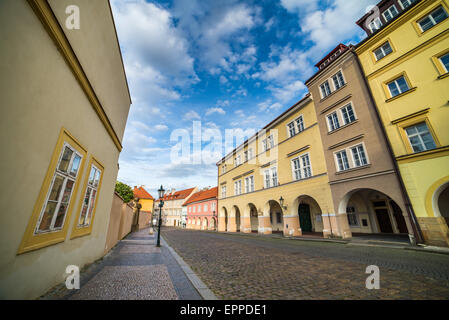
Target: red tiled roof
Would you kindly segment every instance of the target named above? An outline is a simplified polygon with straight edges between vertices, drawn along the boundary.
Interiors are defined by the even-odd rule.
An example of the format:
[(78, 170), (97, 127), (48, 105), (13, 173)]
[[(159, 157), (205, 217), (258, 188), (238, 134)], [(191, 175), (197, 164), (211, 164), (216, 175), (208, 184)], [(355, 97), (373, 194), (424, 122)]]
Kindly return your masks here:
[(138, 188), (136, 187), (135, 186), (133, 190), (134, 196), (135, 197), (137, 197), (141, 199), (151, 199), (155, 200), (154, 199), (142, 186)]
[(183, 206), (188, 204), (204, 200), (211, 199), (216, 199), (218, 195), (218, 187), (215, 187), (207, 190), (199, 191), (192, 195), (183, 205)]
[(165, 201), (170, 200), (178, 200), (187, 198), (192, 192), (195, 188), (190, 188), (188, 189), (177, 191), (173, 194), (167, 194), (161, 199)]

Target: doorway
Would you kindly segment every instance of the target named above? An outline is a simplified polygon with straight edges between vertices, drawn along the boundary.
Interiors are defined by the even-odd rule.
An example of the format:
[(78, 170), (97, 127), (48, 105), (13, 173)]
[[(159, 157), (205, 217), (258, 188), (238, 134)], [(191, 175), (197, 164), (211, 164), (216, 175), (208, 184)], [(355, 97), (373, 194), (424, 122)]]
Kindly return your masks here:
[(301, 203), (298, 208), (299, 222), (300, 220), (300, 227), (303, 232), (312, 232), (312, 224), (310, 212), (310, 208), (309, 204)]

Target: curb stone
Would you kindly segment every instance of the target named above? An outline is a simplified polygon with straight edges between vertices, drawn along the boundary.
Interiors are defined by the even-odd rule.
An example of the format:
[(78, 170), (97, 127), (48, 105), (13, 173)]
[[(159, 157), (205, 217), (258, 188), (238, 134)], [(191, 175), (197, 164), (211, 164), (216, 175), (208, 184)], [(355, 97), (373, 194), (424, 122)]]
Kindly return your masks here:
[(168, 249), (180, 266), (192, 284), (202, 297), (205, 300), (219, 300), (215, 295), (204, 283), (191, 269), (184, 261), (176, 252), (172, 247), (171, 248), (161, 235), (161, 241), (164, 246)]

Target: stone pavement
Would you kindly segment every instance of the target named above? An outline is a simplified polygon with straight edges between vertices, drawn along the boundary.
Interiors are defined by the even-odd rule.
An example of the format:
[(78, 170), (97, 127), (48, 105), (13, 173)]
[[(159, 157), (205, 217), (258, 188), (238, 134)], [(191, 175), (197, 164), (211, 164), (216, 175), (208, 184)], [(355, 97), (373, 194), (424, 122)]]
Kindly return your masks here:
[[(283, 238), (263, 237), (241, 234), (229, 234), (168, 228), (162, 230), (163, 237), (215, 294), (218, 298), (227, 299), (406, 299), (449, 299), (449, 255), (399, 249), (362, 246), (348, 246), (344, 244), (326, 242), (294, 241)], [(367, 290), (364, 284), (368, 276), (365, 272), (368, 265), (377, 265), (380, 270), (380, 290)]]
[(150, 235), (147, 228), (129, 235), (121, 241), (103, 258), (80, 272), (80, 290), (68, 290), (63, 283), (45, 295), (40, 299), (89, 300), (201, 300), (201, 296), (189, 280), (173, 255), (166, 246), (155, 247), (157, 233)]

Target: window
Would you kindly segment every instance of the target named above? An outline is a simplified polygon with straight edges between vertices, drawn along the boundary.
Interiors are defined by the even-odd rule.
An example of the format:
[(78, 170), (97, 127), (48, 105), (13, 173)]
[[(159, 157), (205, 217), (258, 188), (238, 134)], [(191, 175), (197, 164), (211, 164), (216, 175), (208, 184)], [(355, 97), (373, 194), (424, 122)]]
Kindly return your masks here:
[(421, 122), (421, 123), (405, 128), (406, 133), (414, 152), (419, 152), (429, 150), (436, 148), (435, 142), (427, 126), (426, 122)]
[(351, 103), (350, 103), (342, 108), (341, 109), (342, 117), (345, 125), (352, 122), (356, 120), (356, 119), (353, 108)]
[(83, 199), (81, 210), (78, 222), (78, 226), (86, 227), (90, 225), (91, 221), (92, 221), (93, 211), (95, 207), (96, 199), (98, 192), (99, 185), (101, 178), (102, 170), (93, 164), (92, 163), (86, 189)]
[(304, 125), (304, 120), (302, 115), (300, 116), (296, 119), (296, 123), (298, 131), (299, 132), (305, 131), (304, 130), (305, 126)]
[(338, 169), (338, 171), (343, 171), (349, 169), (349, 164), (346, 152), (345, 150), (341, 151), (336, 153), (336, 154)]
[(302, 167), (304, 176), (304, 178), (310, 177), (312, 174), (311, 167), (310, 163), (309, 154), (305, 154), (307, 155), (301, 156)]
[(216, 207), (216, 203), (214, 202), (212, 202), (212, 211), (215, 211)]
[(202, 210), (202, 206), (200, 205), (196, 206), (198, 207), (198, 212), (199, 214)]
[(204, 212), (207, 212), (208, 210), (208, 205), (206, 204), (204, 204), (203, 209)]
[(245, 178), (245, 191), (246, 193), (255, 191), (254, 190), (254, 176), (250, 176)]
[(420, 20), (419, 19), (418, 23), (422, 31), (424, 32), (431, 28), (435, 25), (446, 19), (448, 16), (448, 14), (442, 6), (439, 6), (439, 7), (426, 16)]
[(359, 226), (359, 225), (356, 213), (355, 212), (355, 208), (353, 207), (347, 207), (346, 211), (347, 213), (348, 222), (350, 226)]
[(226, 173), (226, 165), (223, 165), (222, 168), (222, 174)]
[(353, 156), (354, 166), (357, 167), (364, 166), (362, 165), (367, 165), (368, 163), (364, 149), (363, 145), (358, 145), (356, 146), (351, 148), (351, 151)]
[(234, 182), (234, 194), (236, 195), (240, 195), (242, 191), (241, 184), (241, 180), (239, 180)]
[(385, 43), (380, 47), (374, 51), (374, 55), (375, 55), (377, 61), (381, 59), (391, 53), (392, 53), (392, 49), (390, 44), (388, 41)]
[(304, 122), (302, 114), (301, 116), (300, 116), (296, 119), (288, 124), (287, 127), (289, 137), (291, 137), (305, 130)]
[(273, 187), (278, 185), (277, 168), (278, 167), (274, 167), (272, 168), (271, 169), (272, 185)]
[(291, 137), (295, 135), (296, 135), (295, 123), (293, 122), (292, 122), (287, 125), (288, 127), (289, 137)]
[(269, 135), (271, 136), (268, 136), (267, 140), (268, 142), (268, 146), (269, 148), (273, 148), (274, 146), (274, 139), (273, 135)]
[(328, 121), (329, 131), (333, 131), (339, 128), (340, 126), (337, 114), (337, 112), (334, 112), (327, 116)]
[(244, 151), (244, 162), (247, 162), (248, 160), (248, 151)]
[(262, 141), (263, 147), (263, 151), (266, 151), (268, 148), (267, 139), (265, 139)]
[(250, 148), (248, 150), (248, 159), (252, 159), (253, 157), (253, 150), (254, 149)]
[(62, 149), (56, 169), (53, 175), (51, 186), (46, 198), (45, 203), (40, 214), (35, 230), (35, 234), (54, 231), (63, 229), (65, 219), (77, 176), (80, 168), (81, 162), (83, 156), (73, 147), (69, 143), (65, 142)]
[(339, 72), (332, 77), (334, 84), (336, 90), (340, 88), (345, 84), (342, 73), (340, 70)]
[(236, 157), (235, 158), (235, 167), (239, 166), (241, 163), (241, 155), (240, 155)]
[(402, 76), (387, 84), (388, 87), (392, 98), (407, 91), (410, 89), (408, 84), (404, 76)]
[(394, 17), (398, 15), (398, 11), (395, 5), (393, 5), (388, 8), (388, 9), (383, 12), (383, 15), (385, 19), (387, 22), (391, 21)]
[(221, 194), (222, 198), (226, 198), (226, 185), (225, 185), (221, 187)]
[(446, 72), (449, 72), (449, 53), (446, 53), (446, 54), (440, 57), (439, 60), (443, 66)]
[(293, 180), (300, 180), (304, 178), (312, 177), (312, 173), (309, 155), (310, 154), (306, 154), (291, 160), (293, 161), (292, 162)]
[(404, 9), (408, 8), (409, 6), (415, 2), (417, 1), (415, 0), (399, 0), (402, 7)]
[(331, 92), (329, 84), (327, 80), (320, 86), (322, 98), (324, 98), (331, 94)]
[(265, 170), (264, 173), (264, 186), (265, 188), (269, 188), (270, 186), (270, 172), (269, 170)]
[(373, 33), (377, 30), (381, 28), (382, 24), (380, 18), (378, 17), (368, 25), (369, 30), (370, 28), (371, 33)]
[(193, 206), (193, 212), (196, 213), (196, 206)]

